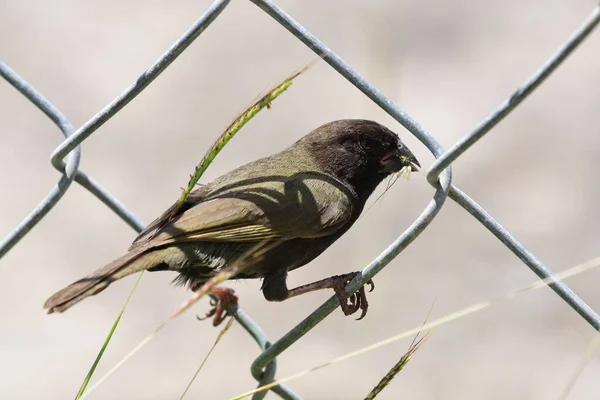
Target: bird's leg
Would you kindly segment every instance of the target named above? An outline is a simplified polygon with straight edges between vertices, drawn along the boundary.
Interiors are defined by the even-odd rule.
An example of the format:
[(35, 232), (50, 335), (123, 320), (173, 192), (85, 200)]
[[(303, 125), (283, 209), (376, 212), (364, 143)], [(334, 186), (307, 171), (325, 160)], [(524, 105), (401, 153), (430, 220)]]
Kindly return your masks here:
[[(368, 308), (368, 302), (366, 297), (365, 286), (363, 286), (356, 292), (350, 295), (345, 292), (345, 286), (360, 272), (353, 272), (351, 273), (334, 276), (315, 282), (300, 286), (296, 288), (288, 290), (285, 284), (285, 279), (277, 279), (269, 280), (265, 279), (263, 286), (263, 292), (267, 300), (274, 301), (280, 301), (303, 294), (322, 289), (333, 289), (338, 298), (341, 308), (345, 315), (350, 315), (361, 309), (361, 314), (358, 320), (362, 319), (366, 315)], [(372, 280), (366, 282), (370, 287), (369, 293), (374, 289), (374, 284)]]
[(218, 326), (225, 318), (227, 314), (226, 308), (231, 304), (237, 304), (238, 297), (234, 295), (234, 289), (218, 287), (214, 288), (210, 291), (210, 294), (216, 296), (218, 299), (211, 298), (210, 303), (212, 307), (206, 314), (205, 317), (196, 317), (200, 320), (204, 320), (208, 318), (213, 317), (213, 326)]

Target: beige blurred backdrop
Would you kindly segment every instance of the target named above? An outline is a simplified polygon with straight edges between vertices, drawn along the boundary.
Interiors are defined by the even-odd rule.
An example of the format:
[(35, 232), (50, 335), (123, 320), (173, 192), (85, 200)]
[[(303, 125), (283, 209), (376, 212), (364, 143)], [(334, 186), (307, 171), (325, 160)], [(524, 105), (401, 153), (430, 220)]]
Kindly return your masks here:
[[(597, 2), (586, 1), (390, 1), (329, 0), (325, 2), (281, 0), (280, 5), (412, 116), (448, 148), (491, 112), (548, 58), (586, 18)], [(313, 53), (249, 1), (234, 1), (182, 56), (129, 105), (83, 143), (81, 167), (148, 223), (176, 199), (196, 163), (230, 120), (262, 92), (315, 57)], [(598, 172), (600, 168), (600, 32), (596, 32), (558, 71), (520, 107), (454, 164), (454, 181), (555, 272), (599, 256), (600, 224)], [(42, 302), (54, 292), (123, 253), (136, 233), (77, 183), (41, 223), (0, 261), (0, 399), (73, 399), (135, 279), (122, 280), (63, 315), (46, 316)], [(205, 10), (210, 1), (5, 1), (0, 2), (0, 57), (80, 126), (138, 78)], [(381, 395), (380, 399), (556, 399), (569, 381), (595, 332), (552, 291), (542, 288), (438, 328), (405, 369)], [(278, 359), (277, 377), (284, 377), (421, 324), (433, 304), (432, 319), (533, 282), (536, 276), (464, 210), (449, 200), (429, 228), (376, 278), (368, 316), (359, 322), (337, 310)], [(399, 133), (426, 169), (434, 159), (426, 148), (323, 61), (297, 80), (293, 87), (251, 123), (229, 144), (203, 178), (204, 182), (246, 162), (282, 149), (324, 122), (342, 118), (373, 118)], [(60, 176), (49, 164), (50, 154), (63, 138), (50, 121), (7, 83), (0, 80), (0, 236), (6, 236), (46, 194)], [(205, 312), (209, 304), (203, 302), (168, 326), (89, 399), (178, 399), (219, 332), (208, 323), (199, 323), (193, 314)], [(434, 194), (421, 172), (408, 181), (401, 180), (357, 222), (353, 229), (313, 263), (289, 276), (291, 286), (362, 268), (410, 225)], [(171, 286), (172, 272), (145, 275), (94, 377), (98, 378), (171, 314), (191, 293)], [(407, 339), (321, 370), (289, 383), (305, 399), (362, 399), (406, 350), (411, 340)], [(191, 388), (189, 399), (226, 399), (256, 386), (248, 368), (260, 351), (237, 323), (226, 335)], [(263, 299), (257, 280), (230, 284), (240, 296), (241, 305), (274, 341), (294, 326), (331, 294), (318, 292), (282, 303), (270, 303)], [(598, 399), (600, 356), (595, 354), (569, 399)], [(600, 311), (599, 270), (569, 279), (568, 284), (593, 307)]]

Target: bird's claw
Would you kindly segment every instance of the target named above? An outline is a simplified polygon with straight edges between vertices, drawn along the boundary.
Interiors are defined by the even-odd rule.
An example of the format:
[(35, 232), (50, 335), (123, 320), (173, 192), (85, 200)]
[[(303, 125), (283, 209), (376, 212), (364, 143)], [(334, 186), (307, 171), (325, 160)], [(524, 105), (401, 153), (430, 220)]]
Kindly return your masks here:
[(227, 288), (215, 288), (209, 293), (214, 296), (209, 303), (212, 308), (206, 313), (204, 317), (197, 316), (197, 319), (201, 321), (213, 317), (213, 326), (219, 326), (228, 314), (227, 307), (231, 304), (237, 305), (238, 297), (234, 295), (233, 289)]
[(361, 313), (357, 320), (361, 320), (366, 316), (368, 309), (368, 303), (366, 295), (365, 286), (369, 284), (369, 292), (373, 291), (375, 287), (374, 282), (370, 279), (357, 291), (349, 295), (345, 291), (345, 286), (360, 272), (355, 272), (334, 277), (332, 277), (338, 281), (332, 286), (339, 300), (342, 310), (346, 316), (354, 314), (361, 309)]

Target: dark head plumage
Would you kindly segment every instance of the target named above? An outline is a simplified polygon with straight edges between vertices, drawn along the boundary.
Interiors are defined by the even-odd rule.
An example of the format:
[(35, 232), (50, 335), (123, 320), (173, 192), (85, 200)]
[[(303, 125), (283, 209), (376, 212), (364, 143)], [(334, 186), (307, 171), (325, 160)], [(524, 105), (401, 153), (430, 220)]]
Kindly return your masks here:
[(381, 181), (391, 174), (399, 171), (405, 167), (410, 167), (412, 171), (416, 171), (420, 165), (411, 151), (407, 148), (396, 134), (384, 126), (374, 121), (357, 119), (348, 119), (330, 122), (319, 127), (298, 141), (293, 147), (299, 146), (307, 149), (309, 153), (317, 162), (322, 169), (339, 179), (348, 183), (356, 190), (360, 197), (367, 198)]

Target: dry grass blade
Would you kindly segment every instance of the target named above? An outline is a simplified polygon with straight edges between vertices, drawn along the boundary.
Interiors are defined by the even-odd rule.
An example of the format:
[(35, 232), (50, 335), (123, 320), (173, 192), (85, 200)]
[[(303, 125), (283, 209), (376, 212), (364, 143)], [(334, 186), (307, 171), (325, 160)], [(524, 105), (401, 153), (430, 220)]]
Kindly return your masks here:
[(368, 208), (365, 212), (364, 215), (368, 212), (377, 204), (381, 205), (383, 201), (382, 199), (383, 199), (385, 195), (393, 186), (397, 181), (399, 176), (395, 175), (389, 178), (387, 182), (386, 187), (381, 195), (378, 196)]
[(315, 371), (350, 358), (366, 353), (416, 334), (423, 330), (429, 330), (477, 312), (504, 301), (513, 299), (519, 295), (524, 293), (542, 288), (553, 282), (562, 280), (587, 271), (600, 266), (600, 257), (562, 271), (552, 277), (537, 281), (529, 285), (507, 293), (503, 296), (484, 301), (465, 308), (420, 326), (411, 329), (340, 357), (284, 378), (231, 398), (230, 400), (239, 400), (245, 398), (254, 394), (288, 382), (309, 374)]
[[(410, 360), (412, 356), (428, 338), (432, 332), (428, 331), (422, 338), (419, 338), (420, 332), (413, 338), (408, 350), (401, 358), (380, 381), (365, 398), (365, 400), (373, 400), (384, 388), (388, 386), (395, 377), (407, 364)], [(433, 308), (433, 304), (432, 307), (429, 311), (423, 323), (423, 326), (427, 322)]]
[(116, 364), (106, 373), (92, 385), (86, 390), (80, 398), (81, 400), (89, 395), (95, 390), (107, 379), (114, 373), (124, 365), (127, 361), (156, 336), (165, 326), (171, 319), (169, 319), (160, 325), (149, 335), (140, 342)]
[(400, 171), (389, 178), (386, 187), (381, 195), (379, 195), (366, 211), (365, 213), (371, 210), (372, 207), (376, 204), (381, 204), (380, 200), (382, 200), (384, 196), (393, 186), (399, 178), (404, 178), (407, 180), (409, 180), (411, 176), (411, 166), (406, 166), (408, 167), (403, 167)]
[(426, 333), (423, 337), (412, 343), (408, 350), (401, 358), (380, 381), (371, 391), (365, 398), (365, 400), (373, 400), (384, 388), (388, 386), (395, 377), (407, 364), (410, 360), (412, 356), (427, 339), (430, 335), (431, 331)]
[(588, 346), (585, 352), (583, 357), (559, 398), (559, 400), (566, 400), (570, 393), (572, 389), (581, 375), (583, 371), (600, 345), (600, 332), (594, 336), (594, 337)]
[(220, 332), (211, 348), (196, 371), (194, 375), (188, 384), (186, 388), (179, 399), (182, 400), (186, 394), (189, 390), (192, 384), (205, 364), (209, 357), (212, 353), (224, 335), (230, 328), (234, 322), (234, 318), (232, 316), (225, 326)]

